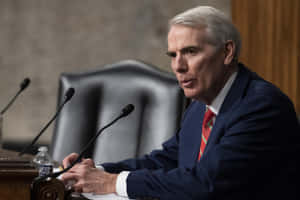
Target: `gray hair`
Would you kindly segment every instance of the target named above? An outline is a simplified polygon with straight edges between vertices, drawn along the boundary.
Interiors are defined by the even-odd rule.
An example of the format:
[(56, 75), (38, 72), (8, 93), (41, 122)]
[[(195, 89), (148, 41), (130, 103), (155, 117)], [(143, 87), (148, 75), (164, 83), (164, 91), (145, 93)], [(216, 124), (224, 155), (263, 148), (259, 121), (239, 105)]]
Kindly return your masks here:
[(208, 37), (209, 42), (215, 46), (219, 47), (225, 44), (227, 40), (232, 40), (235, 45), (235, 50), (234, 59), (237, 59), (239, 55), (241, 47), (241, 40), (239, 32), (228, 17), (226, 17), (224, 13), (212, 7), (206, 6), (198, 6), (200, 7), (193, 8), (186, 11), (177, 15), (170, 20), (169, 25), (170, 27), (174, 25), (183, 25), (195, 28), (205, 28), (208, 33)]

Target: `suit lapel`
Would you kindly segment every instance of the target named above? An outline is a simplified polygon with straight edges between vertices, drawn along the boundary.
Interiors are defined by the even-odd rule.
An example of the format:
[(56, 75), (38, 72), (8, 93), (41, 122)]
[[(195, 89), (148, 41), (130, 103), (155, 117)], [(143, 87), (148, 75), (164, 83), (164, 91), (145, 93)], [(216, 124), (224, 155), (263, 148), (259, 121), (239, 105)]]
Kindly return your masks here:
[[(251, 76), (251, 72), (245, 68), (242, 64), (239, 64), (239, 69), (237, 77), (224, 100), (218, 115), (217, 116), (212, 130), (205, 149), (204, 153), (214, 146), (212, 145), (219, 143), (219, 141), (223, 135), (222, 127), (223, 128), (224, 127), (224, 123), (226, 123), (226, 119), (228, 119), (233, 111), (234, 107), (238, 105), (246, 90)], [(200, 142), (199, 145), (200, 147)]]
[[(204, 104), (202, 104), (199, 109), (200, 111), (200, 112), (197, 123), (195, 123), (194, 127), (198, 127), (194, 130), (198, 133), (194, 134), (194, 141), (193, 152), (192, 157), (191, 157), (193, 161), (197, 161), (198, 160), (198, 156), (200, 149), (201, 140), (202, 136), (202, 125), (206, 108)], [(195, 137), (196, 135), (196, 139)]]
[(179, 146), (180, 151), (179, 155), (180, 163), (179, 161), (180, 166), (191, 167), (193, 166), (198, 155), (200, 143), (201, 141), (201, 125), (203, 120), (205, 109), (205, 105), (200, 102), (194, 101), (191, 106), (189, 113), (186, 118), (183, 122), (183, 125), (181, 129), (182, 132), (180, 141)]

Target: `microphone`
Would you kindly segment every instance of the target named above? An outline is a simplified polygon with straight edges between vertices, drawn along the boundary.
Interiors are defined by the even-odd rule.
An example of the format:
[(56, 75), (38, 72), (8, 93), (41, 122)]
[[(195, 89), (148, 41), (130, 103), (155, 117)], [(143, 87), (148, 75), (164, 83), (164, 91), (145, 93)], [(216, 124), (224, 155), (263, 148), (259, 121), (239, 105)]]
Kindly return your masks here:
[(44, 180), (48, 178), (55, 178), (64, 173), (70, 169), (77, 163), (81, 160), (83, 156), (91, 145), (92, 144), (94, 143), (97, 138), (104, 130), (112, 125), (120, 119), (129, 115), (134, 109), (134, 105), (130, 104), (129, 104), (123, 108), (121, 114), (113, 120), (108, 124), (99, 130), (93, 137), (86, 145), (80, 153), (77, 159), (73, 162), (66, 168), (59, 172), (54, 173), (46, 175), (46, 176), (39, 177), (35, 180), (37, 181), (41, 181)]
[(66, 103), (72, 98), (75, 92), (75, 89), (73, 88), (69, 88), (65, 94), (63, 103), (60, 105), (55, 114), (51, 119), (45, 126), (32, 141), (32, 142), (23, 149), (19, 154), (19, 156), (21, 156), (29, 150), (36, 142), (39, 138), (45, 131), (49, 126), (57, 117)]
[(22, 93), (22, 91), (26, 89), (30, 83), (30, 79), (28, 78), (26, 78), (21, 82), (19, 91), (16, 94), (4, 108), (1, 112), (0, 114), (3, 115), (14, 102), (18, 96)]
[(133, 104), (129, 104), (122, 109), (122, 114), (121, 112), (120, 118), (124, 117), (130, 114), (134, 109), (134, 105)]

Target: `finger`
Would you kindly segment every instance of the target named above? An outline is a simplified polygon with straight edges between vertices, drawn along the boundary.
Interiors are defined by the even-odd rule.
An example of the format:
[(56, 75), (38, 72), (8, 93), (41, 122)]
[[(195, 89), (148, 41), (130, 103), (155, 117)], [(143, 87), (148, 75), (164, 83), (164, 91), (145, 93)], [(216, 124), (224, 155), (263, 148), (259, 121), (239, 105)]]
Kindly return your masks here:
[(79, 182), (76, 183), (72, 185), (72, 189), (76, 192), (82, 193), (83, 191), (84, 193), (83, 189), (83, 185)]
[(84, 181), (78, 181), (77, 183), (73, 184), (72, 188), (78, 190), (76, 191), (81, 191), (83, 193), (95, 193), (96, 191), (93, 184), (90, 184)]
[(64, 182), (66, 190), (69, 190), (67, 191), (72, 190), (72, 186), (76, 183), (76, 180), (71, 180), (67, 181), (65, 184)]
[(78, 163), (72, 167), (69, 171), (69, 172), (74, 173), (81, 173), (85, 171), (90, 168), (91, 168), (88, 164), (84, 163)]
[(74, 173), (66, 173), (62, 175), (61, 180), (65, 183), (66, 183), (70, 180), (78, 180), (79, 178), (78, 174)]
[(95, 167), (94, 162), (92, 159), (88, 158), (89, 159), (83, 159), (81, 163), (87, 165), (91, 167)]
[(68, 172), (74, 172), (72, 173), (76, 172), (75, 173), (80, 170), (81, 167), (82, 169), (82, 164), (79, 163), (75, 164), (71, 169), (70, 168)]
[(82, 188), (82, 192), (85, 193), (94, 193), (95, 192), (93, 188), (91, 187), (83, 186)]
[(66, 168), (73, 162), (78, 158), (78, 154), (76, 153), (72, 153), (70, 154), (66, 157), (64, 158), (62, 162), (63, 162), (63, 167)]

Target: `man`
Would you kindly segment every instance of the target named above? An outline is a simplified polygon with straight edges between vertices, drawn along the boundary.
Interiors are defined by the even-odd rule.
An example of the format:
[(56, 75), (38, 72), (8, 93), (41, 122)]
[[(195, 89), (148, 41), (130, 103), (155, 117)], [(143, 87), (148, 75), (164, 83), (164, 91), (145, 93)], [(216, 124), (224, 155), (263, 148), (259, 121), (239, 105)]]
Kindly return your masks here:
[[(175, 200), (194, 199), (204, 200), (209, 199), (272, 199), (276, 198), (293, 199), (298, 189), (296, 183), (299, 179), (300, 167), (300, 129), (292, 103), (279, 89), (259, 77), (237, 62), (241, 45), (239, 33), (230, 21), (219, 10), (209, 7), (197, 7), (176, 16), (170, 21), (170, 27), (168, 35), (168, 49), (167, 53), (171, 58), (171, 66), (186, 97), (193, 99), (182, 120), (180, 132), (163, 144), (163, 150), (157, 150), (141, 158), (127, 160), (116, 163), (102, 163), (103, 170), (96, 168), (92, 160), (88, 159), (83, 160), (62, 177), (64, 182), (71, 180), (75, 181), (73, 189), (80, 192), (92, 192), (98, 194), (114, 193), (136, 199), (146, 197)], [(78, 155), (72, 154), (64, 159), (63, 163), (66, 168)]]

